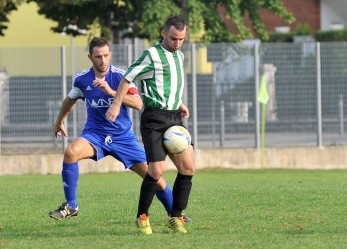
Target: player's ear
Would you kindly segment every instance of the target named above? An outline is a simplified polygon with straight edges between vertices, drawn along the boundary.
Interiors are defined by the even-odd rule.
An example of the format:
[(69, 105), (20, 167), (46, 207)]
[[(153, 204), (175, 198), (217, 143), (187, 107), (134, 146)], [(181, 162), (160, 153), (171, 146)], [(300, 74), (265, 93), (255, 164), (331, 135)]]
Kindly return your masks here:
[(92, 55), (88, 54), (88, 58), (91, 60), (92, 60), (91, 56)]

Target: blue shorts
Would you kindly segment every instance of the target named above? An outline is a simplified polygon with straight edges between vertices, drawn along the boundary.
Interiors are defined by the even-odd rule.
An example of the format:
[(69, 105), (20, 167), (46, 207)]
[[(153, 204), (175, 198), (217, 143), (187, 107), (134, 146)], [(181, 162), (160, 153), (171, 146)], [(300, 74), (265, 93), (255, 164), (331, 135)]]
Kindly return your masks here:
[(82, 134), (79, 137), (86, 139), (96, 150), (96, 155), (90, 159), (97, 161), (109, 155), (113, 156), (116, 159), (123, 163), (126, 169), (138, 163), (147, 163), (146, 157), (144, 149), (140, 144), (137, 138), (131, 129), (126, 134), (119, 136), (113, 136), (109, 135), (107, 136), (98, 134), (93, 131), (84, 130)]

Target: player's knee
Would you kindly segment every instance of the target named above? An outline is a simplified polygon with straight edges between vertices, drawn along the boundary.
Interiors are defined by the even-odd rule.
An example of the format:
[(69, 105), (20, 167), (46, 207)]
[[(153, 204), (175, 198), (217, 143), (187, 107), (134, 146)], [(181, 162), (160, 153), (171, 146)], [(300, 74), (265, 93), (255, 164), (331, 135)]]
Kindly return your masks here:
[(74, 144), (69, 144), (66, 148), (64, 154), (64, 161), (67, 162), (72, 161), (76, 161), (76, 156), (78, 153), (78, 151), (75, 146), (72, 145)]
[(195, 173), (195, 169), (194, 165), (190, 165), (189, 167), (185, 167), (184, 169), (185, 175), (194, 175)]
[(195, 173), (195, 165), (193, 161), (191, 162), (186, 162), (181, 164), (177, 167), (179, 172), (184, 175), (194, 175)]
[(156, 162), (154, 163), (150, 162), (148, 168), (148, 174), (154, 179), (160, 179), (162, 177), (164, 169), (165, 169), (165, 161), (161, 161), (163, 162)]
[(148, 174), (154, 179), (160, 179), (162, 177), (162, 173), (158, 172), (154, 171), (156, 172), (152, 172)]
[(160, 179), (162, 176), (162, 171), (158, 169), (151, 169), (153, 170), (149, 170), (148, 173), (153, 179)]
[(190, 169), (189, 167), (190, 174), (188, 175), (194, 175), (195, 173), (195, 165), (193, 165)]

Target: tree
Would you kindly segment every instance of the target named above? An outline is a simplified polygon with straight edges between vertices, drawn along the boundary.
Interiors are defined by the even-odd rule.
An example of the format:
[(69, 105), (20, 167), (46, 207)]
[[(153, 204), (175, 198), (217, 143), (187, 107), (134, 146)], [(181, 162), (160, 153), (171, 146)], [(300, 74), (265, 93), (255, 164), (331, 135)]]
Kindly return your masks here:
[[(39, 13), (44, 15), (48, 18), (58, 22), (57, 26), (52, 28), (54, 32), (61, 32), (62, 30), (72, 18), (78, 17), (78, 27), (88, 30), (93, 23), (98, 22), (102, 30), (102, 35), (110, 39), (112, 31), (122, 31), (123, 37), (136, 38), (146, 38), (152, 41), (156, 40), (159, 36), (162, 25), (166, 18), (171, 15), (181, 15), (188, 21), (188, 25), (191, 33), (196, 33), (204, 29), (204, 33), (201, 37), (201, 41), (208, 42), (233, 42), (242, 40), (247, 38), (251, 38), (251, 30), (245, 26), (243, 17), (247, 14), (252, 22), (253, 28), (258, 37), (263, 41), (267, 41), (269, 37), (260, 14), (260, 9), (266, 9), (290, 23), (294, 21), (294, 17), (287, 11), (283, 5), (282, 0), (168, 0), (115, 0), (113, 1), (105, 0), (29, 0), (35, 2), (39, 5)], [(233, 34), (227, 28), (217, 9), (222, 7), (225, 11), (224, 16), (230, 19), (239, 33)]]
[(8, 17), (7, 17), (12, 11), (17, 10), (17, 6), (24, 0), (0, 0), (0, 36), (4, 36), (4, 35), (3, 31), (8, 28), (7, 24), (9, 21)]
[(57, 22), (57, 26), (52, 27), (52, 31), (57, 33), (61, 33), (68, 25), (72, 23), (79, 27), (77, 28), (89, 30), (95, 21), (96, 21), (100, 24), (101, 30), (103, 36), (109, 37), (109, 33), (110, 21), (112, 12), (116, 7), (113, 3), (113, 1), (105, 0), (69, 0), (71, 1), (63, 0), (28, 0), (28, 2), (36, 2), (39, 7), (39, 14), (43, 15), (47, 18)]
[[(204, 13), (205, 21), (204, 23), (206, 32), (202, 39), (209, 42), (226, 42), (243, 40), (248, 38), (252, 38), (251, 30), (245, 26), (244, 17), (247, 13), (252, 23), (253, 29), (260, 40), (267, 41), (269, 38), (269, 33), (266, 31), (264, 23), (260, 14), (260, 9), (266, 9), (290, 23), (294, 21), (294, 17), (284, 7), (282, 0), (217, 0), (211, 1), (208, 0), (204, 1), (207, 8), (205, 8), (206, 12)], [(228, 31), (224, 23), (217, 12), (215, 10), (219, 7), (225, 9), (225, 16), (233, 22), (239, 34), (233, 34)]]

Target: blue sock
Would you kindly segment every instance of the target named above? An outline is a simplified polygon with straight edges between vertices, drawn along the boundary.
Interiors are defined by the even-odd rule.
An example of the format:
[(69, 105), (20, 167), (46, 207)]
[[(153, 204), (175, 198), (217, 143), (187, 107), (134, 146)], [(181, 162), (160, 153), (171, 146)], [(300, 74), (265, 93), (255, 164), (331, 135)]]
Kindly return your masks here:
[(173, 200), (172, 191), (168, 183), (166, 181), (166, 188), (163, 190), (157, 190), (156, 193), (157, 198), (158, 198), (165, 208), (168, 214), (172, 213), (171, 212)]
[(68, 204), (73, 208), (77, 208), (77, 186), (79, 175), (79, 171), (78, 164), (77, 162), (73, 163), (67, 163), (63, 162), (62, 176), (64, 191), (65, 197)]

